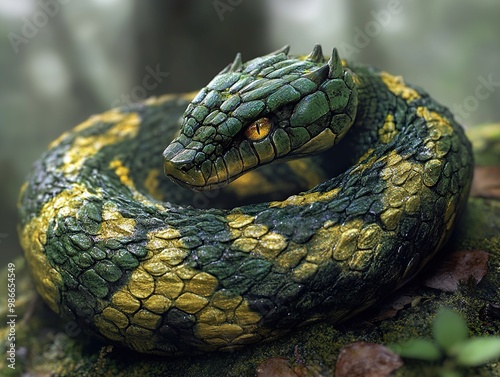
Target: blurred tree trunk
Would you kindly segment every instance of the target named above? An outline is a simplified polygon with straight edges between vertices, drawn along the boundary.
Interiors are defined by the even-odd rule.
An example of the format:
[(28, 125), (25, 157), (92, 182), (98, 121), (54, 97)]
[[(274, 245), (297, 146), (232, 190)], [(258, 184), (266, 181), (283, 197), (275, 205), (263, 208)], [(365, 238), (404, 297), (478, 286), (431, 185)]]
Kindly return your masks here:
[(237, 52), (242, 52), (244, 60), (259, 56), (268, 51), (265, 22), (262, 12), (261, 1), (237, 1), (220, 0), (204, 2), (189, 0), (178, 1), (170, 0), (158, 2), (136, 2), (136, 16), (138, 20), (136, 38), (135, 44), (140, 52), (136, 73), (140, 75), (146, 66), (159, 66), (170, 74), (165, 85), (160, 86), (155, 94), (170, 92), (184, 92), (198, 89), (207, 83), (218, 72), (233, 60)]

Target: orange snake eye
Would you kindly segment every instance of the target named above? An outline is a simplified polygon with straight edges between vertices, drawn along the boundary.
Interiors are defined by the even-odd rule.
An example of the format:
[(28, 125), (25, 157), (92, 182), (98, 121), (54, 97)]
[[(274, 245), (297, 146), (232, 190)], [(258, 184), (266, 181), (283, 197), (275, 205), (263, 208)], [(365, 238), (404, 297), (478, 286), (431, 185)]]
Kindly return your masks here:
[(257, 120), (250, 124), (245, 130), (245, 137), (252, 141), (257, 141), (262, 139), (268, 135), (271, 129), (271, 121), (267, 118), (264, 117)]

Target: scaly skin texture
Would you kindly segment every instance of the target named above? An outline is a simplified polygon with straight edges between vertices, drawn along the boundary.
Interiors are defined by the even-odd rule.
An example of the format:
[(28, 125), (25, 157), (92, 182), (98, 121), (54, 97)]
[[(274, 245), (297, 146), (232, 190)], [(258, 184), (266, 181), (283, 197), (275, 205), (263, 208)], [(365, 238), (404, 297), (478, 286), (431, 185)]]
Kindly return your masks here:
[[(340, 61), (335, 51), (326, 63), (318, 46), (308, 56), (293, 58), (284, 50), (242, 64), (239, 57), (196, 95), (168, 96), (97, 115), (60, 137), (36, 164), (20, 195), (20, 238), (39, 293), (54, 311), (114, 343), (122, 344), (140, 352), (171, 355), (233, 349), (279, 336), (299, 325), (325, 318), (337, 323), (368, 307), (413, 277), (445, 242), (469, 192), (473, 164), (470, 144), (448, 110), (433, 101), (426, 93), (385, 72)], [(216, 195), (201, 197), (218, 207), (249, 201), (257, 188), (278, 197), (284, 182), (294, 190), (315, 185), (327, 174), (340, 173), (319, 183), (310, 190), (282, 199), (230, 208), (203, 209), (199, 194), (182, 188), (160, 175), (164, 145), (170, 145), (163, 153), (165, 172), (182, 185), (201, 189), (218, 187), (249, 171)], [(322, 152), (314, 161), (297, 160), (251, 172), (256, 166)], [(329, 148), (346, 135), (336, 148)], [(186, 108), (181, 125), (177, 123)]]

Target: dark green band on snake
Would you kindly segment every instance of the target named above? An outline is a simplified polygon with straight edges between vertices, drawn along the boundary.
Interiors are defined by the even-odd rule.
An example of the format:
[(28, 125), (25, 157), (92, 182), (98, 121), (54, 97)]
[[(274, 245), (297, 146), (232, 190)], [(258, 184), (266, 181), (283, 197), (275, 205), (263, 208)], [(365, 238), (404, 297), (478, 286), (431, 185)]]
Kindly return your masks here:
[[(38, 290), (50, 307), (66, 319), (72, 319), (99, 336), (141, 352), (172, 355), (230, 349), (273, 339), (300, 325), (322, 319), (339, 322), (369, 307), (413, 277), (447, 240), (456, 218), (465, 204), (471, 180), (473, 161), (469, 142), (449, 111), (431, 99), (426, 93), (385, 72), (341, 61), (334, 49), (331, 59), (325, 60), (318, 45), (309, 56), (289, 57), (287, 48), (243, 63), (240, 56), (196, 95), (171, 95), (97, 115), (60, 137), (36, 163), (19, 197), (20, 239)], [(162, 168), (176, 183), (161, 175)]]

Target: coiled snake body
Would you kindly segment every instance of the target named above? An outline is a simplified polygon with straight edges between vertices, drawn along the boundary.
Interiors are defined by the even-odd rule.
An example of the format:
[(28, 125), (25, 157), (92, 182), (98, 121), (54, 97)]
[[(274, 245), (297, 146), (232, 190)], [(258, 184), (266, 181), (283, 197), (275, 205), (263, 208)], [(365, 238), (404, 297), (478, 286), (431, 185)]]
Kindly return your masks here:
[[(318, 45), (309, 56), (288, 57), (288, 47), (242, 64), (240, 55), (196, 95), (169, 95), (126, 108), (115, 109), (93, 117), (53, 142), (34, 168), (20, 195), (20, 239), (39, 293), (53, 310), (112, 342), (122, 344), (141, 352), (176, 355), (197, 351), (227, 350), (274, 338), (299, 325), (321, 319), (339, 322), (375, 303), (415, 275), (445, 242), (468, 195), (473, 166), (470, 144), (448, 110), (435, 102), (423, 91), (390, 74), (340, 60), (335, 49), (327, 62)], [(163, 156), (164, 172), (174, 181), (199, 191), (185, 190), (159, 174)], [(279, 160), (289, 161), (257, 170), (251, 169)], [(264, 201), (259, 195), (266, 192), (272, 200)], [(242, 204), (254, 199), (261, 200), (256, 204)], [(292, 160), (317, 154), (315, 158)]]

